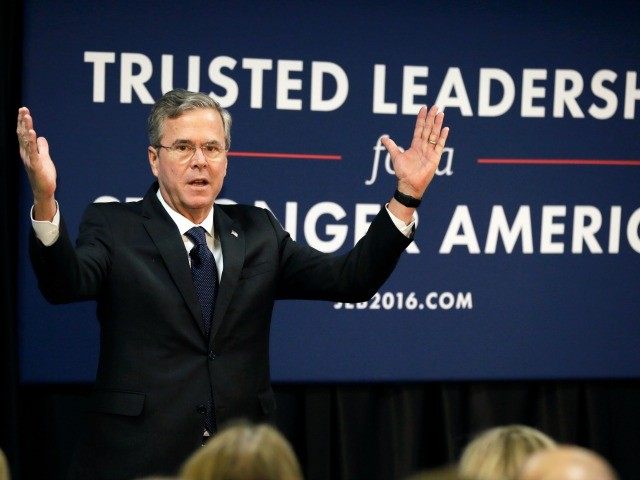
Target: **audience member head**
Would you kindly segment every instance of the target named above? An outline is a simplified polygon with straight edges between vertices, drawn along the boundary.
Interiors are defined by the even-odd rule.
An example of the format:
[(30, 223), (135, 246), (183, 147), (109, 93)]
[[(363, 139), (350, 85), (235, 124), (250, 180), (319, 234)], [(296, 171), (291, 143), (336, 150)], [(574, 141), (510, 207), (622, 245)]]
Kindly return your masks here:
[(464, 449), (458, 467), (459, 474), (462, 479), (483, 480), (515, 480), (520, 469), (527, 458), (535, 452), (555, 447), (555, 442), (545, 434), (533, 428), (522, 425), (508, 425), (490, 429), (483, 432), (471, 441)]
[(10, 480), (10, 472), (7, 460), (2, 450), (0, 448), (0, 480)]
[(274, 428), (266, 424), (254, 425), (246, 423), (238, 423), (225, 428), (213, 437), (208, 443), (193, 454), (183, 465), (180, 476), (184, 480), (302, 480), (301, 470), (294, 452), (287, 440)]
[(551, 450), (538, 452), (530, 457), (525, 463), (518, 480), (617, 480), (617, 476), (613, 469), (606, 460), (594, 452), (580, 447), (567, 445)]

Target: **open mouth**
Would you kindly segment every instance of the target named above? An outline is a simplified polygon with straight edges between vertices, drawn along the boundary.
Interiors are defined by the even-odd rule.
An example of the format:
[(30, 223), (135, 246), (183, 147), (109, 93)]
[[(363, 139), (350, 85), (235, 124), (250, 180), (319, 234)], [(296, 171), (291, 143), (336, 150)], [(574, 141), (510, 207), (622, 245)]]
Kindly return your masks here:
[(189, 182), (189, 185), (197, 187), (204, 187), (210, 184), (209, 183), (207, 180), (202, 179), (198, 179)]

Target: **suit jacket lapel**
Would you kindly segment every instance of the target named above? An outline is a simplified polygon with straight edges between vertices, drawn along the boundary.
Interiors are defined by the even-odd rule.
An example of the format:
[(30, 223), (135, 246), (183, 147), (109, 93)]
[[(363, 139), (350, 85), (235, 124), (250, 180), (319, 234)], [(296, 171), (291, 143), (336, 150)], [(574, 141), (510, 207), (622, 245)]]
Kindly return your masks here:
[(223, 271), (219, 288), (217, 295), (213, 318), (211, 329), (210, 344), (212, 344), (213, 339), (219, 329), (236, 288), (244, 261), (245, 242), (244, 233), (240, 227), (232, 220), (220, 206), (214, 204), (214, 220), (215, 232), (219, 236), (224, 262)]
[(186, 252), (183, 241), (175, 224), (164, 209), (156, 197), (157, 182), (149, 190), (143, 200), (143, 222), (144, 226), (159, 252), (177, 288), (183, 297), (191, 313), (196, 326), (204, 337), (204, 332), (201, 319), (202, 315), (193, 282)]

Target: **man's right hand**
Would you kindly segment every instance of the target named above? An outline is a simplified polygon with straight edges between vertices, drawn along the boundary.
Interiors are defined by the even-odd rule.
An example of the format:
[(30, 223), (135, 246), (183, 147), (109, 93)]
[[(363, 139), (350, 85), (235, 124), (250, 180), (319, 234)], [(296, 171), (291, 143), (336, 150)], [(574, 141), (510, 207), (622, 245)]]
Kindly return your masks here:
[(17, 133), (20, 149), (20, 155), (29, 179), (34, 198), (33, 219), (51, 221), (56, 214), (57, 206), (55, 199), (56, 181), (56, 171), (55, 166), (49, 154), (48, 141), (43, 137), (38, 137), (33, 127), (33, 120), (28, 108), (23, 107), (18, 110)]

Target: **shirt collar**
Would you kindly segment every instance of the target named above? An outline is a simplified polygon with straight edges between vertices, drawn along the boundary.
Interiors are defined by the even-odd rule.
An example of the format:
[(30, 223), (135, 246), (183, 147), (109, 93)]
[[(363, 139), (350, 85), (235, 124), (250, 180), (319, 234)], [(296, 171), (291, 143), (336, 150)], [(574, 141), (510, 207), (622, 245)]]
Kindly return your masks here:
[(211, 208), (205, 220), (200, 224), (195, 224), (169, 206), (162, 196), (159, 188), (156, 193), (158, 199), (163, 207), (172, 219), (180, 231), (181, 235), (185, 235), (188, 230), (195, 226), (200, 226), (204, 228), (210, 236), (214, 237), (213, 217), (215, 209)]

